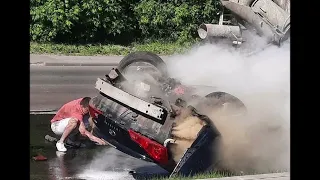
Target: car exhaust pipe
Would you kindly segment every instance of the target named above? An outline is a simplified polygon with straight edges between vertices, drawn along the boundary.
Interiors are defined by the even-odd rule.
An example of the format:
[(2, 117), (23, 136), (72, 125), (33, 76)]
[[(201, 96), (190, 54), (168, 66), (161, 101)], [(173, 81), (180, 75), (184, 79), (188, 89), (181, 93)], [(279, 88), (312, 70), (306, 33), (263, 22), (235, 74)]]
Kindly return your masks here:
[(241, 34), (241, 30), (240, 26), (227, 25), (211, 24), (204, 24), (204, 23), (200, 25), (198, 29), (198, 34), (201, 39), (205, 39), (209, 37), (223, 37), (232, 39), (234, 41), (242, 41)]
[(233, 13), (233, 14), (247, 22), (251, 25), (257, 30), (258, 34), (265, 36), (268, 40), (278, 44), (286, 38), (284, 38), (290, 31), (290, 13), (283, 9), (281, 7), (271, 0), (256, 0), (248, 6), (249, 1), (245, 3), (231, 0), (221, 0), (222, 5)]

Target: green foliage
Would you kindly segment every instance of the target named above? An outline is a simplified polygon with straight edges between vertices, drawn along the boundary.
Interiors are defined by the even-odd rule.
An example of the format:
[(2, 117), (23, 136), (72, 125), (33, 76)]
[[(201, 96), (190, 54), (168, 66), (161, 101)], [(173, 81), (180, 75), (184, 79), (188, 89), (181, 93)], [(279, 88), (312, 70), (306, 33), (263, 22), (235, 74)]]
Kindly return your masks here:
[(189, 39), (197, 37), (197, 28), (202, 22), (209, 23), (217, 19), (218, 6), (218, 0), (157, 0), (64, 0), (30, 0), (30, 40), (37, 42), (46, 42), (77, 43), (129, 43), (133, 41), (144, 39), (158, 40), (163, 39), (172, 41), (178, 40), (182, 42), (188, 41)]
[(98, 42), (111, 40), (120, 35), (126, 34), (134, 32), (137, 27), (136, 21), (133, 15), (133, 11), (130, 11), (132, 5), (134, 5), (134, 0), (31, 0), (31, 14), (30, 33), (32, 41), (45, 42), (49, 41), (68, 42)]

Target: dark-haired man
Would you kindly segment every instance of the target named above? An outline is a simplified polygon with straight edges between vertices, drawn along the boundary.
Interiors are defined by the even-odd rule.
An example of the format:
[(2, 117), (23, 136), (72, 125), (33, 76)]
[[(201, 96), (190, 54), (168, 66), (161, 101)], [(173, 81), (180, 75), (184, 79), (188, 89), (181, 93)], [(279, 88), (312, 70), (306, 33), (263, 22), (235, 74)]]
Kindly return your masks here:
[(56, 143), (56, 147), (58, 151), (62, 151), (63, 152), (67, 151), (66, 147), (64, 145), (65, 140), (72, 131), (79, 125), (79, 131), (82, 135), (87, 136), (90, 140), (95, 142), (99, 144), (100, 145), (106, 145), (105, 141), (104, 141), (97, 137), (92, 134), (91, 132), (87, 131), (83, 121), (83, 116), (87, 114), (89, 111), (89, 101), (92, 99), (89, 97), (85, 97), (83, 98), (77, 99), (69, 102), (63, 105), (58, 111), (51, 121), (51, 128), (54, 133), (59, 136), (61, 136), (60, 140)]

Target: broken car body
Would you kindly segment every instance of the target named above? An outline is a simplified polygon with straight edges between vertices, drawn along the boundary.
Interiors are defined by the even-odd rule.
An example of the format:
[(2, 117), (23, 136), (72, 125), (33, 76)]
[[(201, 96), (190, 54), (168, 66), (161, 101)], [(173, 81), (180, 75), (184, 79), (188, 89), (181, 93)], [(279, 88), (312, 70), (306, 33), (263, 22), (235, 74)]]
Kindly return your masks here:
[[(157, 164), (166, 170), (172, 175), (179, 174), (187, 176), (213, 169), (219, 161), (219, 151), (220, 133), (208, 116), (198, 112), (196, 108), (199, 104), (211, 108), (224, 109), (226, 104), (232, 104), (238, 107), (245, 107), (243, 103), (235, 97), (225, 92), (217, 91), (212, 91), (204, 96), (197, 94), (196, 87), (188, 87), (184, 86), (175, 79), (168, 77), (165, 64), (161, 58), (155, 54), (147, 52), (136, 52), (130, 54), (121, 60), (117, 68), (112, 69), (110, 73), (104, 78), (98, 78), (96, 82), (96, 88), (99, 92), (99, 96), (93, 97), (90, 103), (90, 116), (92, 117), (96, 127), (94, 133), (105, 140), (113, 147), (125, 153), (137, 158)], [(188, 145), (182, 148), (183, 153), (175, 153), (174, 149), (178, 146), (178, 141), (184, 141), (179, 138), (177, 129), (179, 122), (188, 121), (198, 121), (199, 127), (198, 132), (195, 133), (192, 140), (188, 140)], [(153, 81), (147, 78), (131, 80), (127, 79), (133, 74), (127, 74), (125, 69), (129, 67), (134, 67), (135, 62), (144, 62), (148, 63), (156, 69), (160, 74), (151, 76)], [(145, 76), (153, 73), (139, 72)]]

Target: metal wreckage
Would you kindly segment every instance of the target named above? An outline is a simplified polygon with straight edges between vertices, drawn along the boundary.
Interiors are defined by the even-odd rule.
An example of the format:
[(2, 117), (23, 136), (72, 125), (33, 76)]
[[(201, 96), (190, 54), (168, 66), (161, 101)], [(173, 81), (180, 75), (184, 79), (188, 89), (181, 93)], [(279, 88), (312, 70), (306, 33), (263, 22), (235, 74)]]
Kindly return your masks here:
[[(205, 113), (200, 113), (197, 109), (217, 109), (221, 111), (230, 108), (238, 109), (237, 116), (246, 113), (246, 108), (242, 101), (236, 97), (215, 87), (185, 86), (178, 81), (168, 76), (165, 62), (158, 56), (149, 52), (134, 52), (123, 58), (117, 67), (112, 69), (104, 78), (98, 78), (95, 87), (99, 92), (98, 96), (93, 97), (90, 103), (90, 114), (95, 125), (93, 132), (106, 141), (113, 147), (129, 155), (158, 165), (169, 172), (171, 176), (176, 175), (191, 176), (195, 174), (212, 170), (219, 166), (219, 143), (223, 136)], [(290, 32), (290, 1), (254, 0), (220, 0), (226, 12), (231, 14), (222, 13), (218, 24), (201, 24), (198, 30), (201, 39), (216, 38), (229, 38), (233, 44), (240, 45), (246, 41), (241, 34), (246, 30), (252, 29), (262, 36), (266, 37), (270, 43), (280, 46), (282, 42), (288, 39)], [(179, 125), (186, 121), (198, 121), (198, 131), (194, 134), (190, 133), (184, 147), (179, 147), (179, 142), (185, 141), (179, 137)], [(153, 71), (139, 70), (141, 63), (147, 63)], [(182, 152), (176, 152), (177, 148), (182, 148)], [(130, 68), (136, 69), (130, 72)]]

